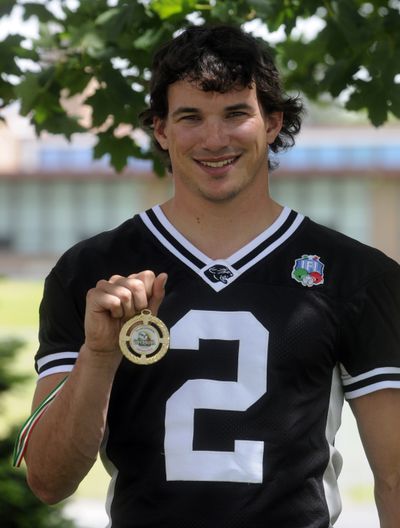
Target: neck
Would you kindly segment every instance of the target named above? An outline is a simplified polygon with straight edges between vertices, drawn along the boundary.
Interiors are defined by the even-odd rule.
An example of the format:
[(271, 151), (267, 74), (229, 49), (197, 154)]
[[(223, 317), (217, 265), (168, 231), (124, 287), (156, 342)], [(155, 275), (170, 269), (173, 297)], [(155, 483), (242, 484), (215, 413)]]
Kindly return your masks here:
[(265, 193), (249, 203), (243, 200), (231, 200), (224, 203), (216, 203), (201, 199), (196, 201), (192, 199), (191, 201), (181, 200), (176, 196), (161, 206), (163, 212), (180, 233), (196, 247), (213, 260), (227, 258), (248, 243), (272, 224), (282, 211), (282, 207), (271, 199), (269, 195)]

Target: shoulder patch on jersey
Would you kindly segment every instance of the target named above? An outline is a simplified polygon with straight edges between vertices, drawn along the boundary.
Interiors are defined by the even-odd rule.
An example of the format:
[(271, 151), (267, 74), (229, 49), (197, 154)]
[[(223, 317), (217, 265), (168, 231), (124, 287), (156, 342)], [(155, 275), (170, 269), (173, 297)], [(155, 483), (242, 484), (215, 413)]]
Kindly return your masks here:
[(302, 257), (296, 259), (292, 272), (291, 277), (298, 282), (307, 287), (311, 287), (316, 285), (320, 285), (324, 283), (324, 271), (325, 265), (321, 261), (319, 256), (315, 255), (302, 255)]

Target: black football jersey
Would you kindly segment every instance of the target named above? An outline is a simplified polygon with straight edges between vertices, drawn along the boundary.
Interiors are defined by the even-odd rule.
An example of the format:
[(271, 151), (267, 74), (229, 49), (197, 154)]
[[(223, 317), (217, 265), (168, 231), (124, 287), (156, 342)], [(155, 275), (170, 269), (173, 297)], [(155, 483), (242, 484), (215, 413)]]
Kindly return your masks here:
[(136, 365), (123, 358), (113, 385), (102, 457), (112, 478), (107, 503), (112, 528), (329, 528), (335, 521), (341, 508), (336, 481), (342, 461), (334, 446), (344, 396), (350, 399), (384, 388), (400, 387), (400, 266), (378, 251), (317, 224), (286, 207), (270, 227), (226, 260), (212, 260), (196, 248), (174, 228), (158, 206), (132, 218), (115, 229), (78, 244), (64, 254), (46, 280), (44, 297), (41, 306), (40, 348), (35, 360), (39, 376), (71, 370), (84, 340), (83, 325), (86, 293), (99, 279), (149, 270), (169, 273), (165, 297), (158, 314), (170, 330), (170, 347), (165, 357), (151, 366)]

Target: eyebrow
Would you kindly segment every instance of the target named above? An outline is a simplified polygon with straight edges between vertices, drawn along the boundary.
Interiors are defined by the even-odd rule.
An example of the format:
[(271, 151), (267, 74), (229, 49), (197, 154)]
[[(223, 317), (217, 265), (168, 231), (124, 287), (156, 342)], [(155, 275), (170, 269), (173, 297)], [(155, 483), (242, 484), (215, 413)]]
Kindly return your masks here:
[[(244, 110), (253, 110), (252, 106), (246, 103), (238, 103), (233, 105), (232, 105), (225, 107), (224, 106), (224, 111), (231, 112), (231, 111)], [(200, 112), (199, 108), (193, 107), (179, 107), (172, 113), (172, 117), (175, 117), (181, 114), (188, 113), (198, 113)]]
[(253, 110), (253, 107), (250, 105), (246, 103), (237, 103), (239, 104), (232, 105), (225, 108), (226, 111), (249, 110)]
[(172, 117), (176, 117), (178, 115), (185, 113), (198, 113), (199, 111), (199, 109), (194, 107), (179, 107), (172, 113)]

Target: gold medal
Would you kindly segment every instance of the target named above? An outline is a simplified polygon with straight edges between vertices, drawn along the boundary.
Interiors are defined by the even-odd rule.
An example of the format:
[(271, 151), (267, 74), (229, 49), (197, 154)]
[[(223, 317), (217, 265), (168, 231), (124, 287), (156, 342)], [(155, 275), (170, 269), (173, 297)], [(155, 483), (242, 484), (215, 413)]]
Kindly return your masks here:
[(169, 333), (165, 324), (158, 318), (152, 315), (150, 310), (144, 309), (141, 313), (128, 320), (121, 328), (119, 338), (119, 345), (124, 356), (130, 361), (137, 364), (144, 365), (152, 364), (160, 360), (167, 352), (169, 345)]

